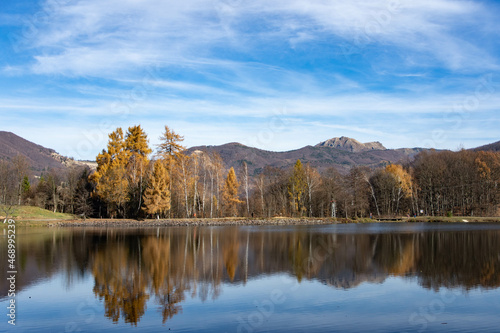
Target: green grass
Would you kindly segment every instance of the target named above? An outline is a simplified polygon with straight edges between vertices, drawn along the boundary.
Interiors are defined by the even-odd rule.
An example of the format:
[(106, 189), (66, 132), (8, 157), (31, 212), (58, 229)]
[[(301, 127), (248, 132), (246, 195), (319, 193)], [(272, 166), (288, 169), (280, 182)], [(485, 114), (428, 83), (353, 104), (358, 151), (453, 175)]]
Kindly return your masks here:
[[(15, 219), (23, 221), (42, 220), (50, 220), (55, 219), (60, 220), (75, 219), (74, 215), (62, 213), (57, 213), (37, 207), (29, 206), (13, 206), (9, 216)], [(5, 214), (4, 210), (5, 206), (0, 206), (0, 215), (1, 219), (5, 219)]]

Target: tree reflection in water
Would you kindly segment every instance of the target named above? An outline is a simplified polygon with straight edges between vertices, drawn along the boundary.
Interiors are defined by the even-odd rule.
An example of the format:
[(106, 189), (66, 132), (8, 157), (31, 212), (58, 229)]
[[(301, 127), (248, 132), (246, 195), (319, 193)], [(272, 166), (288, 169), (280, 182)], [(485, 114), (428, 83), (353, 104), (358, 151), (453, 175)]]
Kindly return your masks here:
[[(18, 251), (25, 262), (20, 273), (38, 271), (31, 276), (50, 276), (58, 271), (52, 267), (64, 267), (69, 282), (75, 273), (91, 272), (95, 280), (93, 292), (104, 304), (106, 317), (117, 323), (121, 319), (136, 326), (153, 300), (162, 314), (163, 323), (182, 311), (182, 304), (189, 295), (204, 301), (209, 298), (216, 299), (225, 283), (245, 284), (247, 280), (266, 274), (285, 273), (296, 277), (299, 282), (305, 279), (319, 281), (336, 288), (352, 288), (364, 282), (382, 282), (389, 276), (408, 278), (416, 277), (422, 287), (437, 290), (442, 287), (468, 290), (474, 288), (498, 288), (500, 284), (500, 230), (472, 230), (409, 232), (401, 233), (396, 227), (390, 232), (376, 234), (320, 232), (313, 228), (288, 228), (284, 231), (277, 229), (225, 227), (185, 227), (156, 229), (99, 229), (73, 230), (34, 241), (20, 241)], [(29, 285), (31, 281), (22, 281), (20, 288)], [(33, 258), (33, 253), (44, 253)]]

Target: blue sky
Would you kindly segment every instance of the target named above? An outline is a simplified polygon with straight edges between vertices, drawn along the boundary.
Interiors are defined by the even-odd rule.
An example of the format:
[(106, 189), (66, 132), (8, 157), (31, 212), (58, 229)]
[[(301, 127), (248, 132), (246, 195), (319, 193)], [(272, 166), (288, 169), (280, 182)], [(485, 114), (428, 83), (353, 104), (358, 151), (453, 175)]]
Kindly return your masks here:
[(500, 76), (500, 1), (411, 0), (352, 0), (348, 1), (304, 0), (185, 0), (181, 1), (159, 0), (60, 0), (38, 1), (3, 1), (0, 12), (0, 129), (10, 131), (68, 156), (92, 160), (107, 143), (107, 134), (117, 128), (141, 124), (148, 134), (152, 145), (156, 144), (165, 124), (184, 135), (186, 146), (235, 142), (275, 151), (294, 149), (343, 135), (362, 141), (379, 141), (389, 148), (409, 147), (470, 148), (499, 140)]

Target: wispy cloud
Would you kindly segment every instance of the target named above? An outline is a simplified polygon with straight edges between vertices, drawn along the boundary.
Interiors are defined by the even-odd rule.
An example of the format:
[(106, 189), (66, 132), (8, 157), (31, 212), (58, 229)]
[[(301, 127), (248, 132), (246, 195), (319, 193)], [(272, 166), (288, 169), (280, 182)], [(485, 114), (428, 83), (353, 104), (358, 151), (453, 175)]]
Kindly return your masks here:
[(299, 44), (330, 40), (353, 48), (353, 52), (364, 52), (367, 47), (378, 44), (391, 46), (403, 50), (401, 62), (410, 67), (429, 66), (429, 61), (418, 64), (420, 60), (430, 57), (442, 63), (451, 70), (463, 70), (497, 68), (497, 60), (477, 37), (457, 32), (470, 26), (480, 30), (485, 18), (493, 19), (488, 14), (488, 8), (478, 2), (442, 0), (432, 0), (414, 2), (405, 0), (387, 1), (360, 0), (356, 1), (261, 1), (226, 1), (218, 2), (195, 0), (176, 2), (151, 0), (141, 1), (72, 1), (57, 7), (51, 5), (51, 20), (37, 27), (40, 31), (30, 45), (35, 49), (32, 70), (39, 74), (55, 73), (69, 75), (107, 76), (111, 74), (156, 63), (164, 65), (189, 65), (193, 60), (203, 58), (220, 58), (225, 55), (216, 50), (223, 49), (242, 55), (256, 52), (256, 47), (271, 43), (279, 43), (286, 40), (293, 49)]
[[(63, 136), (67, 145), (59, 150), (64, 152), (93, 136), (92, 149), (70, 153), (76, 157), (91, 158), (105, 145), (106, 137), (96, 125), (106, 121), (105, 130), (141, 122), (156, 137), (163, 124), (170, 124), (189, 138), (188, 144), (218, 144), (230, 141), (240, 141), (266, 149), (277, 150), (296, 148), (340, 135), (351, 135), (362, 141), (378, 140), (389, 146), (418, 145), (435, 130), (451, 125), (442, 120), (475, 95), (478, 82), (485, 73), (491, 74), (488, 98), (482, 98), (461, 122), (459, 130), (452, 133), (435, 145), (455, 147), (461, 132), (468, 143), (479, 142), (476, 118), (499, 124), (493, 116), (500, 106), (498, 24), (499, 5), (492, 1), (425, 0), (420, 1), (398, 0), (307, 1), (297, 0), (225, 0), (211, 1), (199, 0), (171, 1), (150, 0), (68, 1), (42, 1), (38, 10), (46, 19), (35, 20), (37, 12), (1, 14), (1, 27), (21, 38), (17, 40), (0, 40), (5, 55), (0, 64), (0, 122), (36, 141), (37, 136), (47, 134), (40, 142), (56, 148)], [(488, 127), (481, 139), (495, 137), (495, 132)], [(273, 123), (286, 120), (286, 126), (277, 128)], [(60, 128), (63, 135), (48, 135)]]

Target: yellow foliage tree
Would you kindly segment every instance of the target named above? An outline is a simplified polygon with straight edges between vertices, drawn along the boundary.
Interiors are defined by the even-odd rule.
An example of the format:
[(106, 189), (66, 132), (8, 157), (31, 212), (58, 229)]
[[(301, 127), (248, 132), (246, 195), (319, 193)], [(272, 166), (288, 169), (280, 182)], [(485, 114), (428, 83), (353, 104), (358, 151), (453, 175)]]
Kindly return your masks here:
[(147, 135), (139, 124), (138, 126), (129, 127), (125, 139), (125, 148), (129, 154), (129, 159), (127, 163), (127, 172), (129, 184), (130, 200), (130, 208), (136, 215), (142, 207), (142, 199), (145, 187), (145, 182), (144, 180), (149, 162), (149, 156), (152, 151), (149, 147), (148, 142)]
[(231, 216), (236, 216), (238, 213), (238, 205), (244, 201), (239, 200), (238, 194), (238, 190), (239, 186), (234, 169), (235, 168), (231, 168), (228, 173), (223, 189), (222, 198), (226, 213)]
[(118, 128), (109, 135), (109, 141), (107, 146), (107, 150), (103, 150), (96, 159), (98, 165), (96, 171), (93, 175), (93, 179), (96, 184), (96, 191), (98, 196), (107, 203), (108, 211), (112, 217), (117, 213), (123, 215), (125, 214), (124, 204), (126, 203), (129, 197), (128, 192), (127, 170), (126, 170), (129, 157), (129, 153), (126, 148), (122, 128)]
[(411, 195), (412, 191), (412, 180), (410, 175), (401, 165), (395, 164), (389, 164), (391, 165), (387, 165), (385, 171), (393, 175), (397, 181), (399, 185), (400, 190), (404, 196), (404, 197), (408, 197)]
[(412, 185), (413, 187), (411, 175), (399, 164), (391, 164), (385, 167), (385, 171), (394, 177), (396, 181), (396, 185), (395, 192), (394, 196), (396, 200), (396, 214), (399, 210), (399, 203), (402, 198), (409, 198), (413, 192)]
[(146, 189), (144, 195), (144, 203), (143, 210), (149, 214), (155, 214), (159, 219), (159, 215), (164, 213), (170, 209), (170, 198), (171, 194), (169, 189), (170, 179), (162, 160), (156, 160), (153, 165), (153, 171), (151, 175)]
[(185, 147), (181, 145), (181, 142), (184, 141), (184, 137), (176, 133), (167, 126), (165, 126), (165, 131), (163, 135), (159, 138), (161, 142), (158, 146), (158, 151), (164, 158), (168, 160), (173, 157), (177, 157), (185, 151)]
[(288, 189), (288, 193), (290, 198), (290, 202), (292, 209), (292, 213), (296, 214), (297, 213), (301, 214), (305, 211), (304, 200), (304, 193), (305, 195), (307, 185), (305, 171), (299, 158), (294, 166), (293, 173), (289, 181)]
[[(179, 171), (179, 166), (184, 166), (185, 161), (183, 160), (185, 147), (180, 144), (184, 139), (184, 137), (176, 133), (172, 130), (165, 124), (165, 130), (162, 136), (159, 138), (161, 143), (157, 145), (158, 149), (158, 154), (164, 159), (168, 175), (171, 181), (169, 183), (169, 190), (171, 194), (174, 193), (173, 188), (174, 180), (180, 177), (176, 176), (186, 171)], [(185, 203), (186, 207), (186, 217), (188, 217), (187, 198)], [(172, 195), (169, 200), (172, 207)]]

